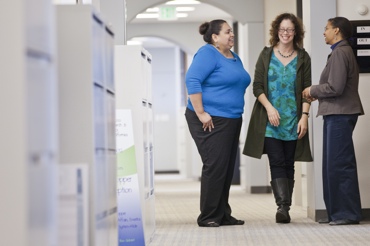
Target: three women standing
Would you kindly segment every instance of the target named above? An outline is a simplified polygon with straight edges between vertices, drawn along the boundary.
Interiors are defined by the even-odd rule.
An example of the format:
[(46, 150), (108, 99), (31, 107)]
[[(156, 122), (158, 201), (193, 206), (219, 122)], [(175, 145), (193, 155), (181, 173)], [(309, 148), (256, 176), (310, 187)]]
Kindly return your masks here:
[[(311, 61), (309, 55), (302, 47), (304, 32), (302, 23), (294, 14), (286, 13), (280, 15), (272, 22), (270, 32), (270, 47), (266, 47), (261, 51), (256, 66), (253, 84), (253, 93), (256, 98), (250, 121), (243, 154), (260, 159), (263, 153), (268, 155), (271, 177), (271, 185), (277, 206), (276, 223), (289, 223), (291, 219), (289, 213), (294, 185), (295, 161), (312, 162), (308, 133), (308, 120), (311, 101), (319, 99), (319, 108), (318, 115), (323, 115), (324, 121), (323, 152), (323, 177), (324, 199), (329, 219), (323, 221), (335, 225), (358, 224), (361, 218), (361, 207), (356, 164), (352, 135), (358, 116), (364, 114), (358, 92), (359, 74), (357, 63), (352, 50), (347, 40), (352, 34), (351, 24), (346, 18), (340, 17), (329, 19), (324, 34), (326, 43), (331, 45), (332, 52), (320, 78), (319, 85), (311, 85)], [(201, 25), (199, 30), (207, 44), (199, 49), (187, 73), (186, 80), (189, 96), (188, 106), (185, 114), (191, 134), (196, 144), (203, 162), (201, 190), (201, 213), (198, 218), (198, 226), (215, 227), (222, 225), (241, 225), (245, 222), (231, 217), (231, 210), (228, 200), (238, 144), (243, 112), (245, 90), (250, 82), (250, 77), (244, 69), (239, 57), (230, 50), (234, 43), (234, 36), (229, 25), (224, 20), (215, 20)]]

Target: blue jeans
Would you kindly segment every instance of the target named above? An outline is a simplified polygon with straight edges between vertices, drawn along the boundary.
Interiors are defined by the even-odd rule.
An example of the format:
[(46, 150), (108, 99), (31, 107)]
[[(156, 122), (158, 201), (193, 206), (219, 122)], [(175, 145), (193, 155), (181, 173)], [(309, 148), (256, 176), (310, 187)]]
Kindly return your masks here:
[(324, 200), (329, 220), (333, 220), (348, 219), (356, 221), (361, 221), (361, 205), (358, 181), (357, 167), (354, 147), (352, 137), (353, 132), (359, 115), (355, 115), (328, 115), (323, 117), (324, 121), (323, 138), (323, 158), (322, 162), (323, 174), (323, 188)]

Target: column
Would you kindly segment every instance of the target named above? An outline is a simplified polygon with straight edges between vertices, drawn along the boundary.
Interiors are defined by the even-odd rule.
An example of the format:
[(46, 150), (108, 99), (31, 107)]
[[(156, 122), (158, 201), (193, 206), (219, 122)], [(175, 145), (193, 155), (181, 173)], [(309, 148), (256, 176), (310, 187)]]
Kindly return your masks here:
[[(329, 0), (325, 1), (317, 0), (303, 0), (303, 19), (306, 31), (305, 46), (311, 57), (312, 69), (312, 84), (318, 84), (320, 75), (325, 65), (327, 56), (330, 52), (330, 48), (325, 44), (323, 35), (324, 29), (328, 19), (336, 16), (336, 0)], [(315, 117), (318, 109), (318, 101), (311, 104), (311, 110), (310, 125), (312, 126), (310, 130), (311, 134), (311, 146), (314, 162), (307, 164), (307, 207), (308, 217), (316, 220), (322, 217), (326, 217), (326, 212), (323, 199), (322, 176), (322, 117)]]

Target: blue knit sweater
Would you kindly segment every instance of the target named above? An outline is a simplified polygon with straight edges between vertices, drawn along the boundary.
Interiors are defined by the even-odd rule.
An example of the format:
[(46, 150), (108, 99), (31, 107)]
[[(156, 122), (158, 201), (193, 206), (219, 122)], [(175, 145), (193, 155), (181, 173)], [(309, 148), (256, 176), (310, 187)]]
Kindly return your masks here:
[[(218, 116), (228, 118), (238, 118), (242, 115), (244, 107), (244, 97), (245, 91), (251, 81), (250, 75), (244, 68), (239, 56), (233, 52), (234, 58), (227, 58), (220, 53), (215, 47), (209, 44), (206, 44), (199, 49), (195, 55), (186, 75), (186, 84), (189, 95), (193, 94), (202, 93), (202, 98), (204, 110), (212, 116)], [(188, 98), (188, 108), (193, 111), (195, 109)]]

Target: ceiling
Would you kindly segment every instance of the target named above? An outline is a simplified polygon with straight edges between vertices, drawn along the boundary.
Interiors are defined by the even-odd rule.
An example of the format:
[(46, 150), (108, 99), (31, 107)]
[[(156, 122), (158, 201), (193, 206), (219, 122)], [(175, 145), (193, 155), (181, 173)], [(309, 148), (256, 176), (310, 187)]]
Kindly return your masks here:
[[(183, 18), (179, 18), (176, 20), (160, 20), (155, 18), (147, 19), (140, 19), (136, 18), (129, 23), (150, 23), (183, 22), (200, 22), (209, 21), (213, 19), (229, 19), (233, 18), (226, 12), (218, 8), (208, 4), (198, 1), (192, 1), (199, 4), (182, 4), (183, 0), (173, 0), (168, 2), (175, 2), (173, 3), (179, 2), (176, 4), (172, 4), (170, 5), (165, 3), (154, 7), (162, 8), (175, 7), (173, 8), (182, 7), (191, 7), (195, 9), (192, 11), (183, 11), (179, 10), (178, 13), (185, 13), (189, 15)], [(149, 13), (145, 11), (141, 13)], [(193, 2), (191, 1), (185, 1), (186, 2)]]
[[(214, 19), (223, 19), (228, 20), (232, 19), (232, 16), (226, 12), (218, 8), (208, 4), (198, 1), (198, 4), (183, 4), (177, 0), (176, 0), (170, 2), (178, 2), (177, 4), (173, 4), (169, 5), (167, 4), (163, 4), (156, 6), (152, 6), (157, 8), (180, 7), (191, 7), (195, 9), (192, 11), (182, 11), (180, 10), (176, 13), (186, 13), (188, 17), (178, 18), (175, 20), (159, 20), (158, 18), (154, 18), (142, 19), (136, 18), (127, 24), (144, 23), (149, 23), (162, 24), (178, 22), (198, 22), (200, 26), (200, 24), (206, 21), (210, 21)], [(139, 38), (135, 38), (128, 40), (128, 44), (136, 43), (141, 44), (145, 47), (162, 47), (175, 46), (175, 45), (165, 40), (160, 38), (148, 37), (141, 37)], [(155, 13), (159, 12), (149, 12), (145, 11), (140, 14)]]

